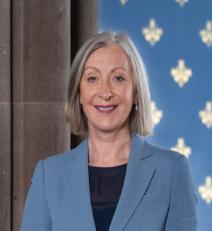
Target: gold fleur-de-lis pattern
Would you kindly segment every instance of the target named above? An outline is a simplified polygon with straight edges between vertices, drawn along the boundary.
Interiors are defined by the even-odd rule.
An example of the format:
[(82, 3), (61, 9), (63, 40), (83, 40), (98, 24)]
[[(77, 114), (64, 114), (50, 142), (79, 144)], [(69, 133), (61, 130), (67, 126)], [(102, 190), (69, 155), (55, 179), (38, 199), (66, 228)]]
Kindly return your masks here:
[(178, 152), (179, 152), (184, 155), (188, 158), (191, 154), (191, 147), (189, 147), (185, 145), (185, 141), (183, 137), (179, 137), (181, 138), (178, 138), (177, 143), (174, 147), (171, 147), (171, 150)]
[(129, 1), (127, 0), (120, 0), (120, 2), (122, 6), (127, 5), (125, 4)]
[(199, 186), (198, 190), (201, 197), (207, 204), (210, 204), (212, 201), (212, 177), (210, 176), (206, 176), (204, 184)]
[(183, 59), (181, 59), (178, 61), (178, 65), (174, 68), (171, 69), (171, 75), (176, 83), (182, 88), (185, 84), (186, 83), (188, 82), (192, 75), (192, 71), (191, 69), (186, 67), (185, 62)]
[(200, 30), (199, 34), (200, 34), (201, 39), (204, 44), (210, 48), (212, 45), (212, 21), (207, 21), (206, 24), (205, 28)]
[(142, 30), (142, 34), (143, 34), (146, 41), (150, 43), (151, 46), (153, 46), (160, 40), (162, 35), (163, 35), (163, 29), (158, 27), (156, 23), (156, 20), (153, 18), (152, 17), (149, 21), (149, 22), (148, 26), (143, 28)]
[(207, 128), (211, 128), (212, 126), (212, 101), (207, 101), (205, 106), (204, 110), (199, 111), (199, 116), (202, 122)]
[(180, 5), (178, 6), (182, 7), (187, 3), (188, 3), (189, 0), (174, 0)]
[[(208, 227), (212, 227), (212, 218), (210, 221), (206, 220), (208, 213), (212, 214), (212, 207), (205, 209), (207, 205), (211, 206), (212, 156), (212, 76), (212, 1), (179, 0), (161, 1), (131, 0), (120, 0), (110, 1), (100, 0), (103, 4), (102, 11), (104, 16), (102, 25), (106, 25), (106, 20), (110, 26), (103, 26), (100, 30), (111, 30), (126, 31), (134, 41), (146, 65), (149, 74), (150, 86), (153, 100), (151, 103), (151, 109), (155, 132), (153, 136), (146, 138), (163, 146), (163, 145), (186, 156), (192, 166), (192, 175), (195, 171), (194, 183), (198, 198), (198, 203), (205, 205), (199, 207), (199, 216), (201, 221), (197, 230), (208, 231), (202, 224), (206, 221)], [(107, 17), (105, 12), (110, 12), (110, 17)], [(203, 178), (202, 182), (198, 181)]]
[(151, 103), (151, 109), (152, 115), (154, 126), (158, 125), (163, 116), (163, 113), (161, 109), (160, 111), (157, 107), (155, 102), (153, 100)]

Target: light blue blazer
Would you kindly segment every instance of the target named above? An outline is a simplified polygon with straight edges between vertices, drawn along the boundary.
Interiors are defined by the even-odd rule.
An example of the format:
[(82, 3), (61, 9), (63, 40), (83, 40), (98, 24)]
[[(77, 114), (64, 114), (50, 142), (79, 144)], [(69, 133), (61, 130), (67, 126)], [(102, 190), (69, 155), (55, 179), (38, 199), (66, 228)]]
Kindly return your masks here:
[[(110, 226), (109, 231), (197, 231), (196, 196), (191, 178), (188, 161), (186, 157), (178, 153), (168, 150), (163, 150), (149, 144), (136, 134), (132, 136), (132, 144), (126, 172), (125, 179), (120, 198)], [(47, 159), (38, 162), (33, 176), (31, 185), (26, 200), (21, 228), (20, 231), (96, 231), (95, 226), (90, 199), (88, 168), (88, 149), (87, 140), (84, 140), (78, 147), (69, 152), (51, 157)]]

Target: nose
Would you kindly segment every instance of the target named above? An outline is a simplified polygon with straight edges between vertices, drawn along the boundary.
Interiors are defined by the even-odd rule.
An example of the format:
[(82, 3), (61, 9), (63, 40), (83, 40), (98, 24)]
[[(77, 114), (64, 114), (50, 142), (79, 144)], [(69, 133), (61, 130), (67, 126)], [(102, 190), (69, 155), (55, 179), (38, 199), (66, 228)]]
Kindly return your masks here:
[(106, 101), (110, 100), (114, 95), (114, 93), (112, 87), (109, 82), (104, 82), (102, 85), (101, 89), (100, 90), (100, 98), (101, 98)]

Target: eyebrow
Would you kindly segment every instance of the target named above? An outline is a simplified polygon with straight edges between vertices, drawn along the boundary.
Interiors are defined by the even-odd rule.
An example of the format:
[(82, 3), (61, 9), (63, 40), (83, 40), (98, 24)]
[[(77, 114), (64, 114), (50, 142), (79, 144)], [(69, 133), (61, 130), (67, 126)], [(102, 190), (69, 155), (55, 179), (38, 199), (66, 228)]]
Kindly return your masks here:
[(96, 68), (91, 66), (88, 66), (84, 68), (83, 71), (84, 72), (88, 69), (93, 69), (99, 73), (101, 72)]
[[(100, 73), (99, 69), (95, 68), (97, 67), (90, 66), (88, 66), (84, 68), (83, 71), (84, 72), (88, 69), (93, 69), (99, 73)], [(116, 67), (112, 69), (111, 72), (116, 71), (114, 70), (121, 69), (125, 71), (125, 72), (129, 72), (123, 67)]]

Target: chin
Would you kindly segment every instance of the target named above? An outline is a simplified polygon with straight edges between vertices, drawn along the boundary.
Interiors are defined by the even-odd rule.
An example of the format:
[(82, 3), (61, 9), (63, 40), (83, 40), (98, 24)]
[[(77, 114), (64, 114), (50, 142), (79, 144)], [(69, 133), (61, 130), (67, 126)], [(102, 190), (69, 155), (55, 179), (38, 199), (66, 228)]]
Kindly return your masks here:
[(101, 132), (109, 133), (112, 132), (116, 132), (126, 128), (127, 126), (128, 128), (128, 124), (124, 123), (122, 124), (118, 124), (104, 123), (106, 124), (102, 123), (101, 125), (91, 126), (95, 129), (94, 130)]
[(107, 133), (117, 131), (121, 128), (118, 127), (104, 126), (102, 126), (95, 129), (99, 131), (99, 132), (103, 132)]

